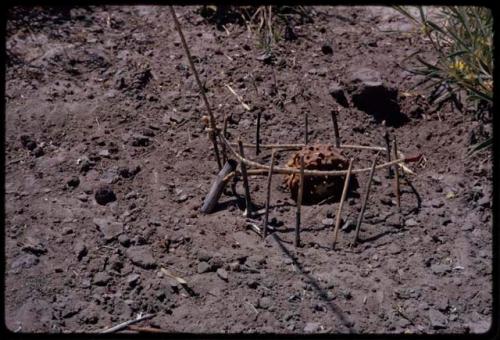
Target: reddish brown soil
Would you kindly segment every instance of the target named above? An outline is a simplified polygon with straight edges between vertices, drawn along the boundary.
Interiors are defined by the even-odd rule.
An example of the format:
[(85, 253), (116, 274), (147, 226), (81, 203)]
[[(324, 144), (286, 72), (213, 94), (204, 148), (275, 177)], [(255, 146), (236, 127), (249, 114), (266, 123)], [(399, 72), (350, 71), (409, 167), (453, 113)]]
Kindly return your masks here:
[[(409, 24), (389, 7), (318, 7), (312, 23), (294, 23), (298, 40), (277, 42), (275, 67), (256, 59), (261, 52), (243, 26), (227, 24), (228, 33), (203, 20), (195, 6), (176, 9), (218, 121), (230, 114), (229, 129), (232, 140), (254, 141), (257, 111), (262, 110), (262, 143), (302, 143), (304, 112), (309, 111), (310, 143), (333, 143), (330, 112), (335, 102), (328, 91), (333, 81), (349, 86), (349, 73), (364, 66), (379, 71), (387, 84), (399, 90), (398, 103), (409, 121), (388, 131), (405, 155), (424, 154), (428, 162), (422, 165), (408, 164), (417, 175), (408, 175), (422, 202), (403, 180), (400, 215), (396, 210), (391, 180), (385, 177), (386, 171), (378, 171), (360, 234), (363, 242), (352, 248), (353, 228), (340, 230), (337, 250), (330, 250), (337, 202), (302, 207), (302, 248), (294, 248), (295, 205), (278, 176), (273, 177), (270, 220), (276, 230), (264, 241), (246, 227), (242, 182), (237, 185), (238, 198), (223, 195), (216, 212), (202, 216), (198, 210), (218, 169), (201, 118), (206, 112), (167, 7), (94, 7), (68, 11), (13, 10), (7, 29), (5, 180), (5, 311), (7, 328), (19, 332), (95, 332), (136, 317), (138, 313), (156, 313), (153, 318), (139, 323), (169, 332), (382, 333), (458, 333), (487, 331), (491, 325), (492, 285), (491, 159), (487, 153), (465, 157), (472, 138), (483, 139), (477, 122), (447, 105), (431, 115), (425, 99), (410, 88), (419, 80), (398, 66), (410, 53), (429, 49), (408, 32), (385, 32), (381, 30), (409, 30)], [(345, 143), (383, 146), (383, 126), (366, 113), (351, 106), (339, 112), (340, 135)], [(346, 203), (342, 220), (356, 223), (367, 175), (358, 176), (359, 186)], [(265, 204), (266, 176), (250, 178), (252, 198), (260, 208)], [(370, 167), (373, 152), (349, 153), (357, 167)], [(224, 85), (229, 83), (254, 110), (246, 111)], [(162, 273), (162, 267), (187, 280), (187, 290)], [(248, 157), (268, 164), (270, 156), (268, 149), (257, 156), (247, 148)], [(279, 165), (284, 166), (290, 154), (278, 154)], [(333, 54), (323, 53), (323, 44), (330, 44)], [(273, 88), (273, 67), (276, 73), (278, 93)]]

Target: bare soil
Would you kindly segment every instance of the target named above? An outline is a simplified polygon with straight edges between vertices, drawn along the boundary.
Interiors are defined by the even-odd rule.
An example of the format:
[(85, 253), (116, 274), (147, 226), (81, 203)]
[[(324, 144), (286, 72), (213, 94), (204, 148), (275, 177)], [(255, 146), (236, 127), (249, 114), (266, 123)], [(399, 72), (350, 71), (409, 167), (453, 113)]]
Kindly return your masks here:
[[(416, 174), (407, 176), (415, 190), (402, 180), (401, 214), (396, 208), (392, 181), (385, 170), (377, 171), (357, 246), (351, 246), (368, 174), (358, 175), (359, 187), (348, 197), (336, 251), (331, 249), (337, 204), (331, 202), (302, 206), (301, 248), (294, 248), (295, 204), (280, 175), (273, 176), (270, 217), (274, 232), (263, 240), (247, 226), (241, 180), (236, 185), (238, 196), (223, 195), (215, 212), (204, 216), (198, 211), (218, 170), (201, 116), (207, 114), (167, 7), (98, 7), (67, 10), (11, 8), (7, 29), (5, 149), (5, 311), (7, 329), (18, 332), (95, 332), (134, 318), (140, 313), (156, 313), (137, 325), (158, 328), (166, 332), (229, 333), (482, 333), (490, 329), (492, 313), (492, 162), (488, 152), (466, 158), (467, 147), (492, 132), (448, 104), (433, 113), (427, 100), (429, 91), (411, 89), (419, 79), (400, 67), (406, 57), (417, 51), (432, 56), (428, 46), (411, 32), (412, 25), (390, 7), (316, 7), (312, 22), (296, 20), (292, 24), (297, 40), (280, 39), (274, 49), (276, 59), (270, 65), (257, 57), (262, 53), (244, 25), (229, 23), (221, 30), (201, 17), (199, 7), (177, 7), (177, 13), (218, 122), (228, 115), (230, 139), (254, 143), (257, 112), (262, 112), (261, 143), (302, 143), (304, 139), (304, 114), (308, 111), (309, 143), (331, 144), (334, 140), (330, 112), (337, 104), (330, 92), (333, 83), (343, 88), (348, 100), (347, 107), (340, 106), (339, 123), (342, 143), (385, 146), (380, 118), (353, 105), (352, 74), (365, 67), (378, 72), (393, 96), (404, 120), (387, 128), (391, 137), (396, 135), (399, 149), (407, 156), (423, 154), (427, 162), (407, 164)], [(251, 198), (261, 209), (265, 203), (266, 176), (250, 177)], [(369, 167), (375, 153), (348, 151), (358, 167)], [(247, 157), (268, 165), (270, 150), (255, 155), (254, 149), (246, 148)], [(252, 109), (248, 112), (224, 85), (229, 84)], [(161, 271), (161, 267), (187, 281), (187, 289)], [(284, 166), (292, 153), (278, 153), (277, 164)]]

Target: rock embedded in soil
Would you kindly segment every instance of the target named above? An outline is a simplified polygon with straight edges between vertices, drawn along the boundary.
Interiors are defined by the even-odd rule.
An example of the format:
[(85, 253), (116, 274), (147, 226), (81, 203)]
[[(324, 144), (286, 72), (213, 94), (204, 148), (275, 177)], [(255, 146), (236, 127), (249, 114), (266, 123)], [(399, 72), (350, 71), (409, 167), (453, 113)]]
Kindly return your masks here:
[(199, 262), (197, 268), (197, 272), (200, 274), (208, 272), (211, 270), (211, 267), (209, 263), (204, 261), (200, 261), (202, 262)]
[(228, 275), (227, 271), (221, 268), (220, 268), (218, 269), (217, 270), (217, 274), (222, 280), (227, 281), (228, 281)]
[(268, 309), (272, 304), (272, 301), (270, 297), (263, 297), (259, 299), (258, 302), (257, 306), (260, 308), (264, 309)]
[(156, 267), (156, 262), (153, 256), (151, 249), (147, 246), (134, 246), (126, 250), (125, 254), (131, 261), (135, 265), (145, 269), (151, 269)]
[(316, 322), (308, 322), (303, 329), (305, 333), (317, 333), (320, 329), (320, 323)]
[(330, 226), (334, 225), (335, 221), (333, 218), (327, 218), (322, 220), (322, 224), (326, 226)]
[(98, 286), (105, 286), (111, 279), (111, 278), (108, 273), (103, 272), (99, 272), (94, 276), (93, 281), (93, 283)]
[(107, 217), (103, 218), (94, 218), (92, 222), (96, 225), (103, 235), (106, 242), (108, 242), (114, 239), (120, 235), (123, 231), (123, 224), (119, 222), (114, 221), (111, 217)]
[(102, 205), (106, 205), (106, 204), (111, 202), (116, 201), (116, 196), (114, 192), (110, 186), (108, 185), (101, 185), (96, 189), (95, 194), (95, 199), (98, 204)]
[(126, 247), (130, 246), (130, 238), (125, 234), (120, 234), (118, 237), (118, 241), (122, 246)]
[(126, 279), (126, 283), (132, 288), (136, 286), (140, 278), (140, 275), (135, 273), (128, 275)]
[(74, 246), (74, 252), (77, 256), (77, 259), (80, 261), (83, 257), (87, 255), (88, 251), (86, 245), (82, 242), (84, 241), (77, 241)]
[(441, 329), (446, 328), (447, 323), (447, 319), (445, 315), (437, 310), (433, 309), (430, 309), (428, 313), (428, 317), (430, 324), (430, 326), (434, 329)]

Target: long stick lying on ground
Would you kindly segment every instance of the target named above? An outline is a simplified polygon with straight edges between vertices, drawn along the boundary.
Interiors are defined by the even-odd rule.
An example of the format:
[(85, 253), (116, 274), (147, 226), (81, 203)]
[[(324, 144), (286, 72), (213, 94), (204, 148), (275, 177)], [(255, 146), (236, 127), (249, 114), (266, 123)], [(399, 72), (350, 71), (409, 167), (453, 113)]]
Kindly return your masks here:
[(210, 190), (206, 197), (200, 210), (204, 214), (210, 213), (214, 210), (227, 182), (225, 181), (225, 177), (236, 169), (237, 163), (236, 161), (229, 159), (216, 177), (212, 183)]
[(336, 218), (336, 220), (334, 232), (334, 238), (333, 242), (332, 249), (335, 249), (335, 245), (337, 240), (339, 227), (340, 227), (341, 217), (342, 210), (345, 199), (347, 195), (352, 167), (353, 160), (351, 158), (349, 162), (348, 171), (345, 180), (341, 198)]
[(135, 319), (127, 321), (102, 331), (99, 333), (112, 333), (123, 329), (126, 328), (130, 325), (134, 324), (143, 320), (151, 318), (157, 314), (146, 314)]
[(301, 162), (300, 173), (300, 177), (298, 193), (297, 202), (296, 220), (295, 235), (295, 246), (298, 247), (300, 246), (300, 235), (301, 213), (301, 209), (303, 193), (304, 181), (304, 156), (302, 155), (300, 160)]
[(182, 44), (189, 62), (192, 71), (194, 75), (202, 97), (208, 112), (210, 119), (210, 126), (209, 135), (214, 147), (214, 152), (217, 162), (219, 170), (223, 167), (222, 166), (217, 143), (215, 134), (217, 133), (216, 124), (214, 116), (207, 99), (204, 88), (202, 85), (195, 67), (188, 47), (183, 34), (180, 24), (178, 20), (175, 12), (173, 6), (170, 5), (169, 7), (177, 30), (181, 39)]
[[(264, 175), (269, 171), (269, 167), (265, 165), (249, 160), (243, 157), (239, 154), (233, 149), (228, 141), (222, 135), (220, 137), (222, 141), (239, 161), (244, 163), (249, 166), (265, 170)], [(347, 174), (347, 170), (334, 170), (330, 171), (312, 170), (305, 170), (304, 173), (305, 176), (343, 176)], [(406, 158), (402, 158), (394, 160), (393, 161), (376, 166), (376, 170), (380, 169), (397, 164), (405, 162), (413, 162), (418, 160), (422, 155), (416, 157)], [(289, 167), (285, 168), (278, 167), (274, 169), (274, 173), (283, 174), (299, 174), (301, 170)], [(352, 174), (356, 174), (370, 171), (370, 168), (364, 168), (352, 170)], [(386, 150), (383, 147), (382, 150)]]
[[(242, 174), (245, 193), (245, 199), (246, 207), (245, 216), (246, 216), (250, 217), (252, 213), (252, 205), (251, 201), (250, 192), (246, 167), (245, 163), (240, 161), (241, 173)], [(239, 149), (240, 153), (244, 158), (244, 151), (241, 139), (238, 139)]]
[(334, 109), (330, 111), (332, 112), (331, 113), (333, 125), (335, 137), (335, 144), (336, 148), (340, 148), (340, 140), (338, 124), (337, 119), (337, 111), (338, 110)]
[(270, 204), (271, 188), (271, 183), (273, 171), (275, 154), (275, 151), (273, 150), (271, 155), (270, 168), (267, 181), (267, 189), (266, 202), (265, 213), (263, 229), (263, 235), (264, 239), (267, 235), (268, 223), (269, 208)]
[[(400, 189), (399, 172), (397, 166), (395, 169), (395, 191), (396, 195), (397, 205), (399, 211), (401, 210), (400, 193)], [(394, 148), (394, 154), (397, 155), (397, 144), (396, 137), (395, 135), (393, 140)]]
[(366, 186), (364, 199), (362, 203), (362, 208), (357, 222), (355, 234), (354, 243), (355, 244), (357, 243), (361, 224), (363, 219), (364, 214), (368, 200), (370, 192), (371, 186), (372, 181), (376, 166), (376, 162), (379, 155), (379, 151), (375, 157), (373, 161), (369, 176), (368, 181)]

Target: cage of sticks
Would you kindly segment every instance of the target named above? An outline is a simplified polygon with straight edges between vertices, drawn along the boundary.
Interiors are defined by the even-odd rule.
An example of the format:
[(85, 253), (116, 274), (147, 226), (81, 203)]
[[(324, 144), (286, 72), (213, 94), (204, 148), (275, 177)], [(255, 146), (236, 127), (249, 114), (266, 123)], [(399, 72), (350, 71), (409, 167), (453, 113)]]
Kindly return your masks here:
[[(360, 228), (369, 198), (373, 178), (376, 170), (385, 169), (392, 180), (398, 211), (401, 207), (400, 192), (400, 174), (415, 174), (405, 163), (422, 161), (424, 156), (406, 157), (398, 150), (395, 138), (391, 141), (387, 132), (384, 136), (386, 146), (341, 144), (337, 120), (337, 110), (332, 110), (331, 114), (335, 139), (334, 143), (315, 144), (268, 144), (260, 145), (258, 135), (255, 144), (243, 143), (240, 139), (231, 142), (227, 137), (227, 123), (223, 129), (213, 130), (208, 127), (209, 135), (217, 146), (214, 150), (222, 149), (222, 157), (217, 156), (220, 172), (214, 180), (201, 208), (201, 213), (208, 214), (214, 210), (221, 194), (228, 183), (241, 179), (245, 194), (245, 216), (252, 216), (255, 212), (251, 197), (249, 180), (256, 175), (267, 176), (266, 201), (263, 213), (264, 217), (259, 225), (251, 224), (252, 229), (265, 239), (270, 230), (268, 223), (273, 175), (280, 175), (283, 184), (289, 192), (292, 199), (296, 204), (295, 233), (295, 245), (300, 246), (301, 214), (302, 204), (320, 204), (326, 201), (338, 202), (332, 246), (335, 247), (341, 222), (342, 212), (350, 186), (357, 182), (357, 177), (364, 176), (368, 179), (364, 188), (360, 212), (357, 220), (354, 239), (351, 244), (356, 244), (359, 239)], [(354, 158), (346, 156), (346, 150), (351, 154), (362, 150), (372, 152), (371, 167), (355, 166)], [(244, 149), (271, 149), (271, 160), (267, 165), (251, 159)], [(291, 155), (283, 165), (277, 164), (275, 154), (290, 151)], [(205, 118), (209, 127), (209, 116)], [(381, 155), (385, 156), (383, 161)]]
[[(253, 212), (249, 181), (250, 177), (257, 175), (267, 176), (266, 201), (263, 220), (260, 226), (252, 225), (254, 231), (265, 238), (269, 232), (268, 220), (271, 195), (271, 184), (273, 175), (282, 175), (283, 182), (296, 204), (295, 233), (295, 246), (300, 246), (301, 204), (316, 204), (330, 199), (339, 202), (335, 223), (332, 247), (335, 248), (344, 204), (351, 182), (360, 176), (367, 176), (366, 185), (363, 190), (360, 212), (357, 219), (354, 239), (351, 244), (356, 244), (359, 239), (359, 234), (370, 192), (372, 181), (376, 170), (387, 169), (389, 177), (393, 178), (393, 184), (398, 210), (401, 210), (400, 189), (400, 173), (415, 174), (405, 163), (426, 161), (424, 156), (407, 157), (398, 149), (395, 137), (391, 140), (386, 130), (384, 137), (385, 146), (341, 144), (337, 119), (338, 107), (330, 111), (335, 138), (334, 143), (310, 144), (307, 139), (307, 118), (305, 128), (305, 144), (270, 144), (260, 145), (259, 139), (260, 115), (257, 119), (257, 135), (255, 144), (228, 140), (227, 121), (225, 116), (222, 128), (218, 126), (207, 99), (176, 15), (170, 5), (173, 19), (208, 113), (202, 120), (206, 127), (220, 172), (213, 181), (200, 209), (202, 214), (209, 214), (214, 211), (227, 184), (231, 181), (241, 180), (245, 191), (245, 216), (251, 216)], [(373, 152), (371, 167), (361, 167), (354, 164), (353, 157), (346, 157), (345, 150), (354, 151), (364, 150)], [(271, 159), (268, 165), (251, 159), (245, 155), (245, 148), (255, 148), (258, 155), (260, 149), (271, 149)], [(285, 165), (275, 164), (275, 154), (283, 151), (294, 152)], [(232, 94), (244, 105), (240, 97), (230, 86), (226, 85)], [(385, 154), (385, 161), (380, 161), (380, 153)]]

